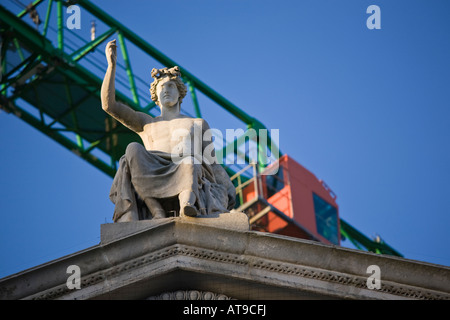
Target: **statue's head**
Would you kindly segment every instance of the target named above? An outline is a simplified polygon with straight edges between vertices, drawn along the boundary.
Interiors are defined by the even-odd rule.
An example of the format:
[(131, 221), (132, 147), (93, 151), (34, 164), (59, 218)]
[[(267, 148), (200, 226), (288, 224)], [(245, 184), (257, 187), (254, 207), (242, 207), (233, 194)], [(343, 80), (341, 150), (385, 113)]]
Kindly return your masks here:
[[(187, 92), (187, 89), (181, 78), (181, 74), (178, 66), (171, 68), (164, 68), (160, 69), (152, 68), (151, 75), (154, 79), (150, 87), (151, 98), (157, 105), (161, 107), (161, 99), (165, 98), (159, 96), (164, 85), (165, 88), (169, 83), (172, 87), (176, 88), (178, 92), (178, 96), (177, 100), (180, 105)], [(172, 97), (167, 97), (168, 100)]]

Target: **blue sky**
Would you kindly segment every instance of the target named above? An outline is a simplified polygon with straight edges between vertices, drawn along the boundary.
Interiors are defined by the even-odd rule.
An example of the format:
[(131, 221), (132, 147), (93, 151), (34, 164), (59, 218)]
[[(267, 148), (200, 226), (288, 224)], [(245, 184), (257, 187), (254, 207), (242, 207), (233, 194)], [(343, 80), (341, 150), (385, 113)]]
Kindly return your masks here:
[[(196, 0), (190, 1), (92, 1), (239, 107), (258, 119), (268, 128), (280, 130), (280, 149), (328, 184), (336, 194), (341, 217), (368, 236), (378, 235), (407, 258), (450, 266), (448, 231), (450, 224), (450, 89), (450, 40), (449, 1), (386, 1), (345, 0), (341, 1)], [(100, 224), (111, 222), (114, 207), (108, 197), (112, 179), (14, 116), (0, 111), (0, 185), (2, 221), (0, 225), (0, 278), (97, 244), (100, 240)], [(366, 26), (367, 6), (377, 4), (381, 10), (381, 30), (369, 30)], [(150, 81), (151, 66), (135, 57), (133, 70)], [(204, 112), (212, 127), (222, 119), (211, 109)], [(90, 22), (82, 13), (82, 32), (89, 32)]]

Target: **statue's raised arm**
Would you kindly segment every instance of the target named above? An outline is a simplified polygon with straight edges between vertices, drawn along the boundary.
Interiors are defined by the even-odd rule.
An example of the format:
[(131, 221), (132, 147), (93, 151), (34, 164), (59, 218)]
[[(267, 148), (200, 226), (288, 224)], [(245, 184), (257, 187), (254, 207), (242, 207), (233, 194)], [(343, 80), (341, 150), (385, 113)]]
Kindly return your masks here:
[[(102, 88), (102, 101), (104, 110), (140, 135), (143, 144), (133, 142), (129, 144), (119, 162), (119, 168), (116, 174), (111, 188), (110, 197), (115, 206), (113, 221), (120, 222), (155, 219), (177, 216), (181, 218), (214, 215), (229, 212), (235, 204), (236, 191), (224, 169), (215, 161), (214, 146), (211, 136), (204, 133), (210, 128), (205, 120), (181, 114), (181, 104), (188, 91), (183, 81), (180, 68), (176, 66), (159, 69), (153, 68), (150, 74), (154, 80), (150, 86), (151, 99), (160, 107), (161, 114), (153, 118), (146, 114), (138, 112), (115, 101), (114, 88), (114, 75), (116, 56), (116, 46), (114, 41), (107, 44), (106, 53), (108, 61), (108, 68)], [(202, 152), (198, 154), (196, 146), (200, 146)]]
[(138, 112), (120, 102), (116, 101), (115, 94), (115, 78), (117, 55), (117, 51), (116, 40), (111, 40), (106, 46), (105, 52), (108, 65), (101, 89), (101, 100), (103, 109), (114, 118), (133, 131), (139, 133), (143, 131), (143, 126), (152, 119), (150, 116), (144, 113)]

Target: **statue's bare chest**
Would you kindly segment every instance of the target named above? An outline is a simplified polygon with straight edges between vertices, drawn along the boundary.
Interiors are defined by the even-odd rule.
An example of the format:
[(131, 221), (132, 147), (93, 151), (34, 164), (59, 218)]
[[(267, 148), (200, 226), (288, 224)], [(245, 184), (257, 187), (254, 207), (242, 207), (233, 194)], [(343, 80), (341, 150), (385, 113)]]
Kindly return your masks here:
[(150, 123), (144, 126), (144, 130), (140, 135), (147, 150), (158, 150), (166, 152), (173, 153), (175, 148), (180, 145), (193, 142), (196, 138), (201, 138), (202, 131), (201, 126), (201, 120), (190, 118), (183, 118), (179, 119), (174, 119), (169, 121), (161, 120)]

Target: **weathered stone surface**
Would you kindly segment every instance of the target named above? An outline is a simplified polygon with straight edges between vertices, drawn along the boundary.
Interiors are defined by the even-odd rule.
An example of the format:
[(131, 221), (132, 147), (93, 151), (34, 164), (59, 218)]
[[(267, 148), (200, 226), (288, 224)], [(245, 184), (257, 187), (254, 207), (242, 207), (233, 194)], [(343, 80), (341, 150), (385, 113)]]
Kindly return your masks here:
[[(150, 297), (158, 297), (167, 292), (185, 292), (189, 291), (210, 292), (235, 299), (450, 299), (450, 268), (432, 264), (400, 258), (375, 254), (298, 239), (270, 234), (221, 228), (174, 219), (153, 227), (118, 238), (5, 278), (0, 280), (0, 299), (146, 299)], [(69, 276), (66, 272), (68, 265), (78, 265), (81, 271), (81, 289), (68, 289), (66, 282)], [(378, 265), (381, 271), (381, 288), (372, 290), (367, 287), (367, 268), (371, 265)]]
[(150, 229), (171, 221), (183, 221), (181, 222), (200, 224), (215, 227), (243, 231), (247, 231), (250, 229), (248, 216), (244, 213), (233, 210), (231, 212), (194, 217), (190, 217), (186, 216), (182, 217), (162, 218), (158, 219), (134, 221), (126, 222), (105, 224), (101, 225), (101, 243), (105, 244), (114, 240), (117, 240), (135, 233)]
[(148, 297), (147, 300), (230, 300), (231, 298), (224, 295), (211, 292), (205, 292), (194, 290), (180, 290), (173, 292), (165, 292), (159, 295), (155, 296)]

